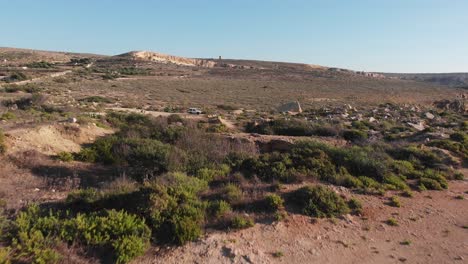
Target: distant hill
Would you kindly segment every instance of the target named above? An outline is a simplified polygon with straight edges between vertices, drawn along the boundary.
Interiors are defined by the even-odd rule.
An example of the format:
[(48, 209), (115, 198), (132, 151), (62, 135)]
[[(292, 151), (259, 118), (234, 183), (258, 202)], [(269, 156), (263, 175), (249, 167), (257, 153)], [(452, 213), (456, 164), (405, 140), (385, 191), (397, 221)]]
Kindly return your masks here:
[(417, 73), (413, 74), (397, 73), (387, 73), (367, 72), (309, 64), (284, 62), (249, 60), (228, 59), (220, 58), (189, 58), (165, 54), (149, 51), (133, 51), (114, 56), (110, 56), (82, 53), (62, 52), (0, 47), (0, 66), (22, 66), (34, 62), (44, 61), (54, 63), (64, 63), (69, 62), (73, 59), (89, 58), (103, 62), (113, 63), (129, 61), (133, 63), (144, 62), (177, 66), (212, 69), (211, 73), (225, 75), (239, 74), (241, 72), (224, 71), (228, 69), (252, 70), (250, 71), (243, 71), (240, 77), (250, 74), (258, 75), (258, 71), (262, 71), (266, 78), (272, 78), (283, 77), (296, 79), (321, 77), (330, 78), (368, 78), (383, 79), (387, 78), (430, 83), (437, 85), (447, 86), (461, 88), (468, 88), (468, 73)]
[(468, 89), (468, 73), (423, 73), (413, 74), (391, 73), (383, 73), (384, 76), (399, 78), (405, 80), (409, 80), (425, 82), (433, 83), (441, 85), (464, 88)]
[(52, 63), (58, 63), (69, 62), (73, 58), (101, 58), (106, 56), (101, 55), (81, 53), (61, 52), (24, 49), (4, 47), (0, 47), (0, 65), (22, 65), (27, 64), (33, 62), (44, 61)]

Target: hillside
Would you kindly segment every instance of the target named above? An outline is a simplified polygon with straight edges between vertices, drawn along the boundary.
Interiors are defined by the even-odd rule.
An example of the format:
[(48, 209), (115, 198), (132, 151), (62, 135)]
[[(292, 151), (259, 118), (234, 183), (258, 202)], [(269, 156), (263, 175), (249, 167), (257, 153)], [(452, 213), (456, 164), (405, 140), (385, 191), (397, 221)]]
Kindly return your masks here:
[[(0, 263), (309, 263), (451, 263), (466, 259), (468, 135), (466, 89), (422, 81), (413, 76), (387, 75), (296, 63), (248, 60), (188, 58), (146, 51), (136, 51), (114, 56), (2, 48), (0, 54), (3, 61), (0, 66)], [(195, 115), (186, 110), (195, 107), (200, 109)]]
[(432, 83), (455, 87), (459, 87), (463, 88), (468, 89), (468, 73), (418, 73), (412, 74), (390, 73), (381, 73), (385, 75), (385, 76), (399, 78), (405, 80), (411, 80)]
[(17, 66), (26, 64), (34, 62), (38, 62), (43, 61), (54, 63), (64, 63), (68, 62), (73, 58), (101, 58), (106, 56), (101, 55), (81, 53), (63, 52), (47, 51), (27, 49), (12, 48), (4, 47), (0, 47), (0, 66), (6, 66), (8, 65), (13, 66)]

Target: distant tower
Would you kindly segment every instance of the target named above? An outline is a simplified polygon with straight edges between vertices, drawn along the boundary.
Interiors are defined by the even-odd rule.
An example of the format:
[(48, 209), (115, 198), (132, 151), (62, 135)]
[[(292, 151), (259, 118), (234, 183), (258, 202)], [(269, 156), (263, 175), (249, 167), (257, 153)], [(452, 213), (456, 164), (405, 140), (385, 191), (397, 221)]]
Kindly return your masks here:
[(222, 60), (222, 56), (219, 56), (219, 60)]

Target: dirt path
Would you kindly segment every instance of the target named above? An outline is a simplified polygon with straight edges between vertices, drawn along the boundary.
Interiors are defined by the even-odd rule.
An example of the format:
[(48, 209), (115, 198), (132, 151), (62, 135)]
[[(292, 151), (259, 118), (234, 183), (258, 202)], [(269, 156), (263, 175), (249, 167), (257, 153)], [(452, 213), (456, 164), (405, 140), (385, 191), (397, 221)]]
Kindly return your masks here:
[[(152, 251), (135, 263), (282, 263), (429, 263), (465, 263), (468, 258), (468, 229), (462, 227), (468, 225), (468, 200), (459, 200), (454, 197), (468, 191), (468, 181), (450, 183), (449, 191), (429, 191), (415, 194), (414, 198), (401, 198), (403, 205), (400, 209), (383, 204), (385, 200), (380, 197), (354, 195), (364, 202), (364, 217), (349, 216), (335, 221), (323, 219), (313, 223), (309, 217), (298, 215), (291, 215), (283, 222), (272, 224), (257, 224), (253, 227), (242, 231), (227, 233), (220, 232), (208, 235), (203, 240), (170, 250)], [(390, 217), (397, 219), (399, 226), (390, 226), (384, 223)], [(274, 252), (282, 256), (275, 257)]]
[[(41, 81), (48, 78), (54, 78), (63, 76), (69, 74), (73, 72), (72, 70), (66, 70), (68, 71), (64, 71), (50, 74), (50, 75), (43, 76), (27, 80), (11, 83), (9, 84), (22, 85), (32, 83), (39, 81)], [(1, 88), (1, 83), (0, 86)]]

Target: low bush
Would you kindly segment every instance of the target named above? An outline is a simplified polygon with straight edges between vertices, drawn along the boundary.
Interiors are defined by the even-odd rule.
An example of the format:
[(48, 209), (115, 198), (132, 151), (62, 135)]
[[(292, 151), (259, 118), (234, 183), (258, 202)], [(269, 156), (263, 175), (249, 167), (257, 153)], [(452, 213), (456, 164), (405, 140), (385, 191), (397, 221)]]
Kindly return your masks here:
[(362, 213), (362, 203), (358, 200), (354, 198), (351, 198), (348, 202), (348, 207), (351, 209), (352, 213), (356, 214), (358, 215)]
[(111, 164), (129, 168), (128, 173), (137, 180), (142, 181), (149, 179), (168, 170), (168, 159), (170, 146), (159, 141), (150, 139), (130, 138), (121, 139), (115, 136), (111, 136), (98, 139), (91, 147), (85, 148), (76, 155), (77, 159), (83, 161), (97, 161), (107, 164)]
[(397, 226), (399, 225), (397, 220), (394, 218), (390, 218), (388, 219), (387, 219), (386, 223), (388, 224), (386, 225), (393, 226)]
[(109, 210), (101, 213), (83, 214), (77, 214), (75, 217), (68, 213), (63, 214), (51, 212), (47, 215), (40, 211), (39, 207), (33, 205), (29, 207), (23, 212), (19, 213), (14, 223), (11, 242), (16, 251), (16, 256), (12, 257), (20, 261), (30, 261), (36, 263), (55, 263), (59, 261), (60, 256), (54, 249), (58, 241), (62, 241), (68, 243), (79, 243), (92, 248), (112, 249), (114, 262), (119, 263), (126, 263), (145, 252), (149, 244), (149, 240), (151, 236), (151, 232), (142, 219), (134, 215), (121, 211)]
[(7, 107), (12, 107), (16, 106), (18, 109), (25, 110), (32, 110), (30, 109), (42, 110), (42, 107), (45, 103), (47, 99), (48, 98), (44, 95), (39, 93), (33, 93), (31, 96), (25, 97), (15, 100), (9, 100), (3, 101), (3, 104)]
[(265, 196), (265, 203), (267, 210), (274, 212), (275, 212), (283, 208), (284, 204), (284, 201), (279, 195), (275, 194), (269, 194)]
[(232, 210), (230, 205), (226, 202), (223, 200), (216, 200), (214, 201), (210, 201), (208, 204), (207, 210), (209, 215), (214, 218), (216, 219), (220, 218), (224, 216)]
[(66, 202), (70, 204), (81, 204), (92, 203), (100, 199), (101, 197), (100, 193), (95, 189), (93, 188), (90, 188), (86, 189), (82, 189), (74, 191), (72, 191), (67, 195)]
[(168, 124), (179, 123), (183, 123), (184, 121), (184, 120), (180, 115), (176, 114), (172, 114), (168, 116), (167, 119)]
[(81, 102), (96, 103), (114, 103), (115, 101), (115, 100), (110, 98), (99, 96), (89, 96), (91, 97), (87, 97), (77, 100)]
[(384, 181), (386, 189), (395, 190), (404, 190), (409, 189), (409, 188), (405, 181), (407, 179), (405, 179), (394, 174), (391, 174), (384, 177)]
[(468, 141), (468, 135), (466, 133), (460, 132), (456, 132), (450, 135), (450, 137), (451, 140), (461, 143), (467, 143)]
[(44, 61), (39, 61), (37, 62), (33, 62), (26, 65), (27, 67), (32, 68), (41, 68), (46, 69), (53, 68), (54, 65), (51, 63)]
[(438, 181), (428, 178), (421, 178), (419, 181), (420, 190), (443, 190), (443, 188)]
[(468, 141), (464, 141), (464, 139), (457, 138), (455, 141), (446, 139), (440, 140), (434, 140), (428, 143), (428, 146), (431, 146), (439, 148), (448, 150), (466, 159), (468, 159)]
[(254, 221), (251, 219), (247, 217), (236, 215), (238, 216), (236, 216), (232, 218), (230, 227), (234, 229), (243, 229), (248, 228), (254, 226)]
[(4, 113), (0, 116), (0, 120), (2, 120), (3, 122), (3, 120), (7, 121), (8, 120), (12, 120), (16, 119), (16, 115), (12, 112), (8, 111)]
[(298, 205), (301, 212), (306, 215), (320, 218), (327, 217), (336, 217), (340, 216), (349, 212), (349, 208), (344, 199), (330, 189), (323, 186), (320, 185), (316, 186), (307, 186), (299, 189), (292, 194), (291, 199), (294, 204)]
[(11, 74), (2, 80), (6, 81), (7, 83), (14, 82), (23, 81), (28, 79), (28, 76), (25, 74), (21, 72), (15, 72)]
[(402, 196), (410, 198), (414, 196), (413, 192), (411, 190), (407, 189), (408, 190), (404, 190), (401, 194)]
[(64, 162), (70, 162), (74, 160), (74, 155), (69, 152), (61, 152), (57, 154), (57, 159)]
[(33, 85), (34, 84), (18, 85), (13, 84), (6, 87), (5, 88), (5, 92), (10, 93), (22, 92), (29, 93), (36, 93), (41, 91), (42, 89), (37, 86)]
[(314, 124), (309, 121), (298, 119), (293, 119), (289, 120), (283, 119), (278, 119), (273, 121), (263, 122), (259, 124), (253, 123), (247, 123), (246, 127), (246, 131), (250, 133), (255, 133), (271, 135), (301, 136), (327, 136), (325, 137), (334, 136), (338, 136), (340, 128), (339, 127), (326, 124), (327, 125), (322, 125)]
[(227, 176), (230, 171), (230, 170), (229, 166), (223, 164), (223, 165), (218, 166), (218, 168), (203, 168), (199, 170), (198, 171), (195, 176), (200, 179), (210, 182), (217, 177), (223, 177)]
[(453, 177), (454, 177), (455, 180), (464, 180), (465, 177), (464, 177), (463, 173), (459, 172), (455, 173)]
[(7, 148), (5, 142), (5, 136), (2, 130), (0, 128), (0, 155), (4, 154), (6, 152)]
[(348, 141), (355, 142), (361, 142), (367, 139), (368, 137), (367, 133), (364, 131), (353, 129), (351, 130), (347, 130), (343, 131), (343, 138)]
[(401, 203), (399, 198), (396, 196), (392, 196), (389, 201), (389, 205), (395, 207), (401, 207)]
[(247, 124), (246, 131), (251, 133), (268, 134), (282, 135), (293, 136), (309, 136), (313, 135), (314, 130), (312, 124), (305, 121), (295, 119), (291, 120), (277, 119), (279, 120), (268, 121), (270, 122), (264, 122), (257, 125), (252, 123)]
[(242, 191), (239, 187), (234, 184), (230, 184), (232, 183), (228, 184), (222, 189), (222, 198), (232, 204), (233, 203), (235, 203), (241, 200), (243, 195)]
[(448, 189), (448, 184), (447, 180), (443, 174), (434, 170), (430, 169), (425, 169), (419, 181), (420, 185), (423, 185), (427, 188), (425, 189), (436, 190)]

